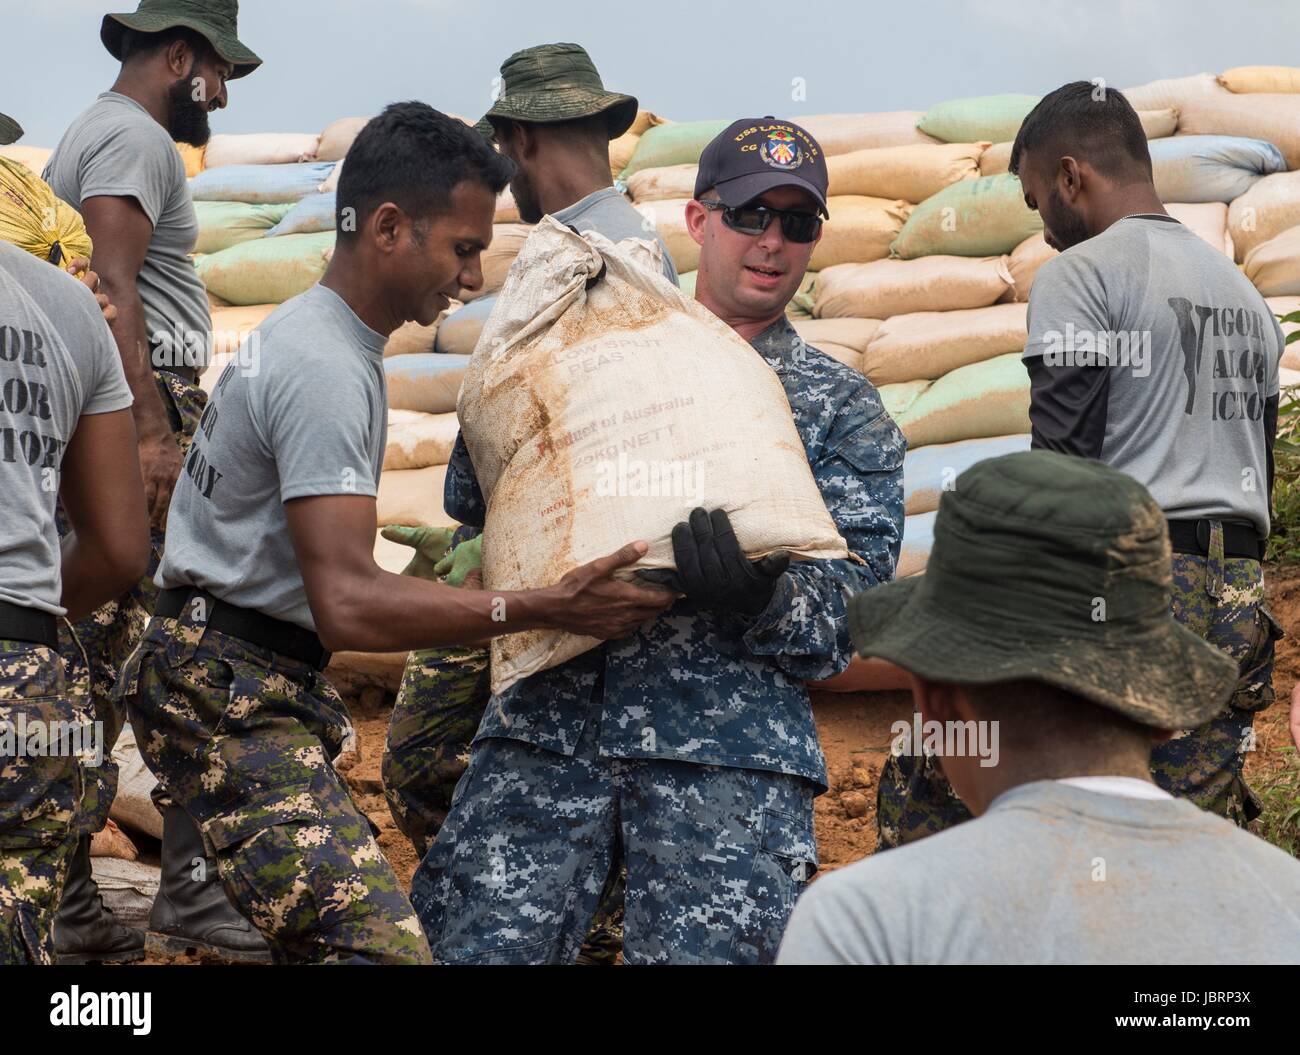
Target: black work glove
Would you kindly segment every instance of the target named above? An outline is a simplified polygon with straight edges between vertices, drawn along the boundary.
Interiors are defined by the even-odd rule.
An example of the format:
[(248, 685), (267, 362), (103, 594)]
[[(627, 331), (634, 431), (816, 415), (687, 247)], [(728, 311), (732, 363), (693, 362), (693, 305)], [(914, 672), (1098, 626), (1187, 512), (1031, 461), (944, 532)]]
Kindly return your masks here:
[(777, 581), (789, 565), (789, 554), (780, 551), (755, 561), (748, 561), (740, 547), (725, 511), (718, 509), (710, 513), (700, 507), (691, 512), (689, 522), (678, 523), (671, 532), (677, 570), (642, 571), (639, 577), (670, 586), (702, 607), (719, 608), (755, 617), (767, 607), (775, 590)]

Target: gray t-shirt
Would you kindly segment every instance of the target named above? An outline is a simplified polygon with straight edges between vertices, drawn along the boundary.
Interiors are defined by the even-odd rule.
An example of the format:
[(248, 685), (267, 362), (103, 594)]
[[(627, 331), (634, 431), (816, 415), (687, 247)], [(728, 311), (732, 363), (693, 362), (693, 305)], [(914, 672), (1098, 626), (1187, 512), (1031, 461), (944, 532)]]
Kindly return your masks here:
[(386, 444), (387, 411), (383, 351), (387, 339), (367, 326), (336, 293), (319, 284), (280, 306), (246, 340), (239, 355), (224, 369), (204, 413), (172, 499), (166, 528), (167, 546), (155, 581), (160, 587), (198, 586), (224, 601), (315, 630), (282, 503), (300, 497), (326, 495), (376, 495)]
[(674, 285), (678, 285), (678, 276), (667, 247), (649, 220), (612, 186), (592, 193), (571, 205), (552, 214), (560, 223), (576, 228), (580, 233), (587, 230), (595, 230), (612, 241), (617, 242), (627, 238), (656, 239), (661, 245), (664, 276)]
[[(1031, 411), (1035, 445), (1094, 457), (1144, 484), (1170, 519), (1206, 518), (1252, 522), (1261, 538), (1268, 535), (1267, 453), (1263, 419), (1265, 400), (1277, 394), (1284, 335), (1262, 297), (1231, 260), (1181, 224), (1163, 215), (1128, 216), (1044, 264), (1034, 279), (1028, 307), (1028, 342), (1024, 353), (1033, 383)], [(1097, 364), (1092, 356), (1095, 349), (1109, 349), (1111, 365)]]
[(152, 237), (137, 282), (144, 309), (146, 336), (153, 347), (154, 367), (193, 366), (200, 374), (210, 361), (211, 319), (206, 292), (189, 257), (197, 241), (198, 223), (185, 175), (184, 162), (165, 129), (136, 101), (115, 92), (105, 92), (69, 126), (46, 166), (43, 177), (57, 196), (80, 210), (84, 200), (95, 196), (134, 197), (153, 225)]
[(1020, 785), (1000, 795), (982, 817), (899, 848), (887, 850), (817, 880), (797, 902), (777, 959), (786, 964), (1185, 964), (1300, 963), (1300, 862), (1255, 836), (1183, 800), (1127, 798), (1085, 790), (1052, 780)]
[(113, 338), (92, 293), (64, 271), (0, 241), (0, 489), (5, 497), (0, 507), (0, 600), (62, 616), (61, 558), (55, 511), (63, 454), (81, 416), (125, 410), (133, 403)]

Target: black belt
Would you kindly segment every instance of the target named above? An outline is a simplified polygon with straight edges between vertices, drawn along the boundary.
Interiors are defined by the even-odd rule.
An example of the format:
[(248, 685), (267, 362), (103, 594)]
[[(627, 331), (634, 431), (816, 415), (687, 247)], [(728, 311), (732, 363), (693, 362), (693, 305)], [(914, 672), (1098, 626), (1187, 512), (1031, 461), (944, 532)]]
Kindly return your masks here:
[[(1178, 553), (1208, 556), (1212, 520), (1206, 519), (1194, 520), (1169, 520), (1168, 525), (1172, 551)], [(1253, 525), (1239, 522), (1222, 521), (1225, 558), (1244, 558), (1263, 561), (1264, 544)]]
[(57, 618), (52, 614), (31, 608), (0, 601), (0, 639), (21, 641), (43, 645), (50, 648), (58, 648), (58, 627)]
[(256, 611), (231, 605), (217, 599), (205, 591), (190, 586), (161, 590), (155, 608), (155, 615), (170, 618), (177, 618), (194, 597), (201, 597), (206, 604), (207, 616), (203, 623), (208, 627), (322, 670), (329, 664), (330, 653), (325, 650), (317, 634), (291, 623), (273, 618)]

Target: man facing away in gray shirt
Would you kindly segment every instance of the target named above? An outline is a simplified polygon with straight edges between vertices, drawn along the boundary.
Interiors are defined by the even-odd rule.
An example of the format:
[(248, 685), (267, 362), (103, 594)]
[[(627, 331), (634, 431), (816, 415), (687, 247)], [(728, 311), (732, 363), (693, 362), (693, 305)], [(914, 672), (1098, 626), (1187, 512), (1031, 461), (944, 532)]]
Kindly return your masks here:
[[(1175, 964), (1300, 963), (1300, 862), (1244, 830), (1157, 787), (1150, 773), (1151, 748), (1177, 729), (1194, 727), (1223, 706), (1236, 682), (1236, 663), (1176, 621), (1170, 611), (1172, 573), (1166, 522), (1151, 494), (1132, 478), (1095, 461), (1039, 450), (984, 461), (962, 474), (941, 501), (928, 573), (877, 587), (851, 600), (848, 619), (858, 652), (894, 663), (909, 673), (917, 715), (895, 726), (894, 752), (937, 754), (947, 778), (976, 819), (852, 865), (817, 881), (797, 903), (780, 950), (779, 963), (1114, 963)], [(1251, 891), (1251, 911), (1240, 912), (1242, 891)]]

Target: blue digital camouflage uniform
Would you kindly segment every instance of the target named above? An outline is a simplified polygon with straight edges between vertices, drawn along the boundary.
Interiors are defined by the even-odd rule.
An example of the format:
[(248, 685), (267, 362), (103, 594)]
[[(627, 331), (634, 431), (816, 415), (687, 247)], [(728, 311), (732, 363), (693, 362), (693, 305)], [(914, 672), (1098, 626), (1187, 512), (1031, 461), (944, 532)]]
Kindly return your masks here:
[[(81, 769), (74, 755), (63, 746), (51, 750), (50, 737), (53, 732), (79, 720), (65, 689), (60, 655), (48, 647), (18, 641), (0, 640), (0, 965), (53, 963), (53, 922), (76, 841), (70, 833), (81, 792)], [(39, 749), (33, 736), (36, 729), (44, 730), (46, 749)]]
[[(1239, 682), (1226, 710), (1199, 728), (1181, 732), (1152, 750), (1152, 777), (1159, 786), (1243, 827), (1260, 813), (1260, 805), (1242, 777), (1246, 752), (1253, 749), (1253, 715), (1275, 701), (1272, 679), (1275, 643), (1282, 631), (1264, 607), (1264, 585), (1261, 564), (1256, 560), (1223, 557), (1221, 529), (1212, 532), (1211, 557), (1173, 553), (1173, 614), (1179, 622), (1239, 662)], [(878, 789), (878, 850), (904, 844), (967, 820), (971, 816), (931, 757), (904, 756), (891, 756), (883, 768)]]
[(118, 687), (145, 761), (200, 828), (228, 894), (267, 939), (277, 962), (430, 963), (429, 948), (397, 877), (375, 843), (369, 823), (334, 768), (333, 760), (355, 735), (345, 704), (323, 675), (310, 666), (206, 627), (188, 605), (179, 619), (155, 617), (121, 673)]
[[(76, 824), (77, 836), (92, 834), (104, 827), (117, 788), (118, 772), (110, 754), (125, 721), (124, 710), (113, 701), (113, 688), (121, 667), (142, 636), (153, 612), (157, 591), (153, 578), (160, 562), (164, 540), (163, 532), (151, 528), (150, 562), (145, 576), (128, 592), (73, 624), (60, 620), (59, 648), (65, 662), (68, 691), (82, 722), (102, 722), (104, 755), (98, 767), (84, 770), (83, 793)], [(187, 451), (207, 400), (204, 390), (172, 372), (154, 370), (155, 380), (182, 455)], [(61, 536), (71, 530), (59, 508), (58, 521)]]
[[(684, 598), (638, 632), (517, 683), (490, 701), (449, 815), (414, 879), (411, 897), (439, 961), (572, 962), (610, 872), (621, 860), (627, 867), (624, 955), (626, 962), (771, 962), (794, 899), (816, 868), (812, 798), (826, 786), (825, 766), (804, 680), (830, 677), (847, 667), (852, 650), (845, 621), (845, 597), (892, 578), (901, 542), (903, 438), (866, 378), (805, 345), (784, 317), (750, 342), (780, 378), (826, 506), (857, 560), (795, 562), (780, 579), (768, 609), (753, 618), (698, 608)], [(447, 471), (446, 511), (462, 523), (482, 525), (486, 511), (463, 440), (458, 442)]]

